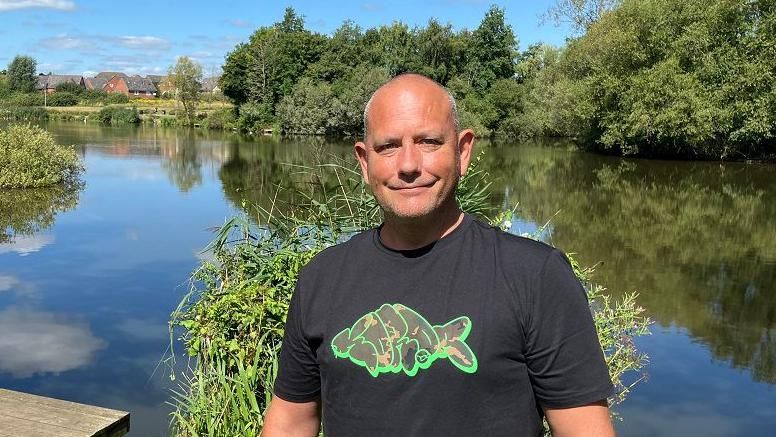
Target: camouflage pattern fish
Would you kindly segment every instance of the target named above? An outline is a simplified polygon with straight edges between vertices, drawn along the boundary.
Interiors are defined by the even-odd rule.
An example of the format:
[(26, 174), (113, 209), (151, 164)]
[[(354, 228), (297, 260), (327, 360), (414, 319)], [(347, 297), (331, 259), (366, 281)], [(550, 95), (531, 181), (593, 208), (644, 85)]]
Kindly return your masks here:
[(360, 318), (349, 328), (343, 329), (333, 338), (331, 345), (334, 355), (338, 358), (348, 358), (354, 363), (365, 368), (374, 378), (383, 373), (398, 373), (403, 371), (407, 376), (415, 376), (419, 369), (428, 369), (435, 360), (447, 358), (456, 367), (465, 373), (474, 373), (477, 369), (477, 358), (465, 341), (471, 331), (471, 320), (465, 316), (458, 317), (443, 325), (433, 326), (420, 314), (408, 307), (398, 304), (385, 304), (375, 311), (371, 311)]

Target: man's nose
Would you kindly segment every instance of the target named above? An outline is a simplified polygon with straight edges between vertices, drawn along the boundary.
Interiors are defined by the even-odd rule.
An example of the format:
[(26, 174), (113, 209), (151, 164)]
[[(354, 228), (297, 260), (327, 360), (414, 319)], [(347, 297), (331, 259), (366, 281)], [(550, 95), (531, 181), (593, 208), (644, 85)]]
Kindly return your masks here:
[(398, 160), (398, 170), (401, 175), (416, 176), (421, 173), (422, 163), (422, 154), (418, 147), (413, 143), (404, 143), (400, 149)]

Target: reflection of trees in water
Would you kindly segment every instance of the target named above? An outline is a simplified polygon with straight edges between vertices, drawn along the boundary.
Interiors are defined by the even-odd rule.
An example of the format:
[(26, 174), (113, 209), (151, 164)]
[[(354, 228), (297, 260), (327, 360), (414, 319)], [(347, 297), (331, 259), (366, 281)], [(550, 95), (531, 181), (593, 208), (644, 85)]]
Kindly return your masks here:
[(322, 138), (313, 137), (280, 141), (272, 138), (259, 138), (254, 142), (232, 142), (230, 146), (229, 159), (220, 167), (219, 174), (225, 195), (238, 208), (245, 208), (250, 212), (252, 207), (257, 205), (268, 210), (272, 208), (287, 208), (305, 200), (298, 198), (299, 191), (290, 189), (295, 187), (306, 193), (305, 184), (320, 183), (333, 187), (337, 183), (332, 173), (331, 180), (313, 180), (311, 173), (306, 167), (335, 160), (347, 161), (352, 150), (342, 144), (333, 144)]
[(531, 147), (493, 148), (488, 158), (491, 172), (499, 178), (499, 185), (510, 187), (511, 202), (519, 202), (522, 215), (540, 223), (553, 216), (554, 243), (567, 250), (580, 253), (581, 262), (604, 262), (597, 270), (599, 279), (616, 293), (635, 289), (641, 292), (639, 300), (660, 324), (684, 326), (691, 335), (707, 344), (715, 357), (751, 370), (755, 379), (776, 383), (776, 222), (772, 219), (776, 213), (776, 192), (770, 181), (773, 168), (754, 165), (652, 161), (624, 161), (554, 149)]
[(51, 227), (54, 223), (57, 214), (74, 208), (78, 203), (80, 191), (84, 188), (82, 184), (70, 184), (44, 188), (26, 189), (0, 190), (0, 243), (13, 243), (16, 236), (28, 236)]

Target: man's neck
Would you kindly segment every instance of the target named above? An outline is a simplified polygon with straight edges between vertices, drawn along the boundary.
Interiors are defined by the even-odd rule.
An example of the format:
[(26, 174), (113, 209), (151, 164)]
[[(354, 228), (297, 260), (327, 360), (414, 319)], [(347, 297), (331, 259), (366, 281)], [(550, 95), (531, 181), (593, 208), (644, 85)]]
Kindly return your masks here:
[(386, 216), (380, 232), (380, 239), (386, 247), (396, 250), (408, 250), (417, 249), (428, 245), (448, 235), (460, 225), (463, 220), (464, 215), (456, 205), (448, 211), (433, 216), (406, 220)]

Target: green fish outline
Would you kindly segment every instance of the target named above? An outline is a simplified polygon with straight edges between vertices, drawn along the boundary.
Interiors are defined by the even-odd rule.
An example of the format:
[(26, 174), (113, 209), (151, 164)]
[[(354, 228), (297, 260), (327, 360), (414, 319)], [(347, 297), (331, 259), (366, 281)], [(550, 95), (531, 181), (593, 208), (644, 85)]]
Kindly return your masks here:
[(409, 377), (415, 377), (420, 369), (428, 369), (436, 360), (447, 358), (458, 369), (468, 374), (474, 374), (478, 368), (478, 362), (475, 354), (465, 342), (471, 330), (472, 322), (468, 316), (460, 316), (442, 325), (431, 325), (424, 317), (414, 310), (400, 303), (391, 304), (385, 303), (377, 310), (371, 311), (359, 318), (350, 328), (345, 328), (333, 337), (330, 345), (335, 358), (348, 359), (356, 365), (366, 368), (371, 376), (376, 377), (384, 373), (399, 373), (403, 371)]

